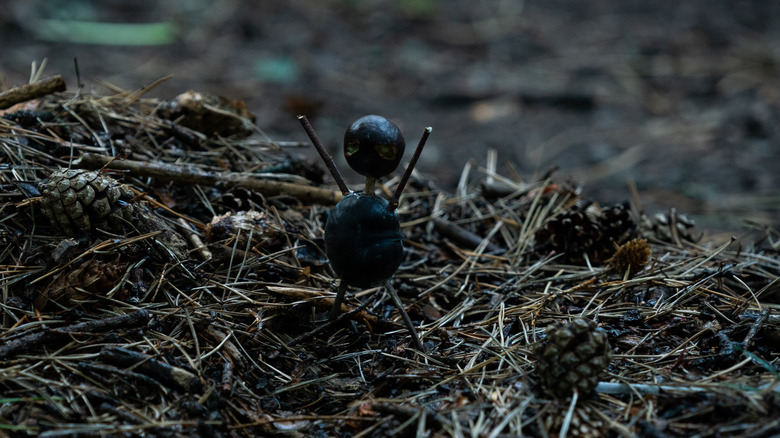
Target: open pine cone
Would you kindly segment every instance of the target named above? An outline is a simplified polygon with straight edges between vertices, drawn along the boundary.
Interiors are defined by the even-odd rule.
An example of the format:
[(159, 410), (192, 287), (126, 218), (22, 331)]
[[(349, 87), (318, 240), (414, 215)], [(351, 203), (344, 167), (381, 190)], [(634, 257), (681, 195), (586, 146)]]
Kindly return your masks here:
[(598, 383), (601, 372), (610, 364), (610, 349), (605, 332), (597, 330), (595, 323), (582, 319), (575, 319), (569, 324), (556, 326), (548, 329), (547, 337), (544, 343), (536, 350), (537, 362), (536, 369), (539, 375), (543, 389), (552, 395), (559, 397), (565, 397), (571, 394), (575, 389), (582, 395), (589, 393), (595, 389)]
[(598, 264), (605, 262), (614, 251), (615, 244), (619, 245), (630, 239), (636, 233), (636, 224), (632, 218), (628, 204), (617, 204), (602, 208), (595, 204), (583, 201), (568, 210), (554, 217), (536, 232), (535, 238), (538, 250), (543, 253), (555, 252), (562, 255), (562, 262), (582, 263), (586, 255), (591, 264)]

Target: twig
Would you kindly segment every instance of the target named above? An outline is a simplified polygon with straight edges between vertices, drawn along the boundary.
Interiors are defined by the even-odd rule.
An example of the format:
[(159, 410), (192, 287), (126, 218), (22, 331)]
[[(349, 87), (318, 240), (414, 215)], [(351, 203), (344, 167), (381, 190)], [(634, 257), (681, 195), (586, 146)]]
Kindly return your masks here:
[(240, 173), (228, 172), (212, 172), (185, 165), (175, 165), (158, 162), (147, 162), (131, 160), (121, 160), (113, 157), (91, 153), (84, 153), (81, 157), (75, 160), (72, 166), (76, 168), (97, 169), (106, 167), (112, 169), (128, 171), (137, 176), (151, 177), (163, 181), (168, 181), (209, 186), (228, 185), (238, 185), (258, 192), (266, 196), (287, 195), (295, 197), (304, 201), (328, 204), (335, 204), (341, 199), (342, 194), (331, 190), (299, 184), (277, 181), (272, 181), (260, 179)]
[(185, 236), (190, 242), (193, 246), (196, 251), (198, 251), (202, 258), (207, 261), (212, 259), (213, 255), (206, 244), (202, 240), (199, 235), (194, 232), (189, 224), (181, 217), (177, 219), (177, 223), (183, 231)]
[(341, 191), (342, 195), (346, 196), (350, 191), (334, 162), (332, 156), (328, 153), (305, 115), (299, 115), (298, 119), (318, 152), (335, 180)]
[(63, 340), (70, 339), (69, 335), (77, 333), (86, 333), (107, 332), (112, 330), (132, 328), (143, 326), (149, 322), (149, 312), (146, 310), (140, 310), (133, 313), (79, 323), (64, 327), (58, 328), (48, 329), (44, 331), (26, 335), (0, 346), (0, 359), (7, 359), (23, 350), (29, 351), (33, 348), (43, 344), (58, 342)]
[(392, 212), (397, 209), (399, 200), (401, 195), (420, 156), (429, 136), (432, 131), (432, 127), (426, 127), (422, 136), (406, 170), (399, 183), (393, 196), (388, 204), (387, 209)]
[(140, 419), (133, 415), (117, 408), (104, 401), (98, 406), (98, 410), (104, 412), (110, 413), (110, 414), (120, 418), (127, 422), (131, 424), (141, 424), (142, 422)]
[[(668, 385), (633, 383), (599, 382), (595, 390), (596, 393), (607, 394), (629, 394), (652, 395), (659, 394), (663, 392), (672, 393), (689, 393), (698, 392), (702, 393), (711, 392), (711, 388), (702, 386)], [(765, 390), (770, 388), (776, 393), (780, 393), (780, 388), (775, 388), (776, 384), (772, 383), (760, 385), (758, 390)]]
[(233, 386), (233, 367), (229, 359), (223, 359), (223, 364), (221, 380), (221, 390), (224, 392), (229, 392)]
[[(483, 238), (459, 226), (441, 218), (435, 217), (433, 220), (434, 225), (441, 235), (450, 239), (456, 244), (473, 249), (477, 248), (482, 243)], [(486, 249), (489, 252), (495, 252), (502, 251), (502, 248), (492, 243), (488, 243)]]
[(749, 350), (753, 343), (753, 339), (770, 315), (771, 309), (770, 307), (765, 307), (756, 319), (754, 323), (751, 327), (748, 333), (743, 341), (742, 346), (744, 350)]
[(101, 360), (118, 366), (127, 367), (133, 367), (133, 371), (148, 375), (166, 386), (174, 389), (181, 389), (195, 393), (199, 392), (202, 386), (200, 381), (194, 373), (179, 367), (169, 365), (153, 358), (145, 354), (118, 347), (108, 346), (101, 351), (99, 356)]
[(348, 288), (346, 282), (341, 281), (337, 290), (329, 316), (329, 320), (334, 320), (338, 317), (342, 310), (341, 308), (344, 297)]
[(384, 282), (384, 284), (402, 316), (405, 323), (409, 331), (415, 346), (419, 351), (424, 352), (425, 349), (410, 318), (405, 310), (404, 306), (397, 293), (393, 287), (389, 279)]
[(210, 324), (206, 329), (202, 331), (203, 335), (209, 338), (213, 341), (219, 344), (213, 351), (220, 347), (223, 352), (223, 356), (228, 360), (236, 363), (238, 369), (241, 370), (245, 369), (247, 365), (246, 360), (234, 343), (229, 339), (229, 335), (234, 333), (224, 333)]
[(61, 92), (66, 90), (66, 86), (63, 79), (59, 74), (51, 77), (35, 82), (22, 85), (0, 93), (0, 109), (6, 109), (18, 103), (25, 102), (57, 92)]
[(512, 195), (519, 191), (518, 187), (514, 187), (504, 182), (500, 181), (484, 181), (481, 185), (481, 191), (484, 196), (489, 199), (493, 199), (500, 198)]
[(161, 382), (156, 379), (145, 374), (126, 369), (124, 370), (112, 365), (107, 365), (88, 362), (80, 362), (77, 367), (83, 371), (91, 371), (98, 375), (103, 376), (103, 380), (108, 380), (109, 376), (122, 375), (125, 379), (125, 381), (133, 379), (140, 383), (142, 383), (154, 388), (161, 386)]

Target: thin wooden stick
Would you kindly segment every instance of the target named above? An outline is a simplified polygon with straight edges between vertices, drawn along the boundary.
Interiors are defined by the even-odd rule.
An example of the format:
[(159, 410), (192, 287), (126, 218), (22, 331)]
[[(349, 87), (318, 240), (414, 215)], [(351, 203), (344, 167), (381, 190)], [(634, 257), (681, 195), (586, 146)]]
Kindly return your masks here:
[(305, 115), (298, 115), (298, 119), (318, 152), (329, 170), (344, 196), (350, 193), (349, 189), (335, 164), (334, 160), (324, 147), (322, 143)]
[(401, 195), (420, 156), (429, 136), (432, 131), (432, 127), (426, 127), (415, 151), (406, 170), (399, 183), (393, 196), (388, 204), (387, 209), (392, 212), (397, 209), (399, 200)]
[(330, 313), (329, 318), (331, 321), (335, 320), (342, 311), (341, 306), (343, 302), (344, 298), (346, 292), (348, 287), (344, 281), (341, 281), (335, 298)]
[(61, 92), (66, 90), (66, 86), (63, 79), (59, 74), (36, 82), (25, 84), (0, 93), (0, 109), (6, 109), (18, 103), (25, 102), (57, 92)]
[(137, 176), (145, 176), (164, 181), (174, 181), (189, 184), (196, 184), (210, 186), (216, 186), (220, 184), (233, 184), (257, 191), (267, 196), (284, 195), (294, 196), (304, 201), (317, 202), (328, 204), (335, 204), (341, 199), (342, 195), (332, 190), (300, 184), (255, 178), (249, 175), (232, 172), (212, 172), (203, 170), (193, 166), (177, 165), (159, 162), (150, 162), (118, 159), (109, 156), (92, 153), (85, 153), (71, 164), (75, 168), (100, 169), (104, 167), (120, 170), (126, 170)]
[(50, 345), (69, 339), (71, 334), (101, 333), (144, 326), (150, 319), (150, 313), (144, 309), (129, 314), (125, 314), (107, 318), (92, 320), (58, 328), (47, 328), (42, 331), (29, 334), (5, 343), (0, 348), (0, 360), (8, 358), (23, 350), (30, 352), (36, 347), (43, 344)]
[[(472, 249), (477, 248), (482, 242), (484, 238), (468, 230), (442, 218), (434, 217), (433, 220), (434, 225), (441, 235), (452, 240), (457, 244)], [(497, 252), (503, 249), (497, 245), (492, 243), (488, 243), (486, 249), (489, 252)]]
[(410, 318), (404, 308), (404, 306), (400, 298), (395, 290), (392, 286), (389, 279), (384, 282), (385, 287), (386, 287), (403, 318), (404, 321), (409, 331), (416, 348), (423, 353), (425, 351), (424, 347)]
[(174, 389), (181, 389), (196, 393), (200, 390), (202, 385), (196, 374), (183, 368), (170, 365), (160, 360), (154, 358), (146, 354), (120, 347), (110, 345), (105, 347), (100, 351), (99, 356), (101, 360), (117, 366), (131, 368), (135, 371), (148, 376), (160, 382), (167, 387)]

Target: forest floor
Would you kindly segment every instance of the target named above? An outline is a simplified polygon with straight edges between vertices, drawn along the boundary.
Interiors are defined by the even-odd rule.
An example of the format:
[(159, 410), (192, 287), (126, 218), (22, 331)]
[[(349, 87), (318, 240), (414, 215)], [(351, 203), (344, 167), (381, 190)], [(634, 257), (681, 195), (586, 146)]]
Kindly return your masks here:
[[(694, 2), (486, 2), (419, 0), (392, 2), (234, 1), (134, 6), (115, 2), (6, 2), (0, 6), (3, 91), (26, 82), (29, 62), (47, 58), (46, 74), (63, 74), (69, 91), (25, 99), (0, 116), (0, 436), (449, 436), (774, 436), (780, 431), (778, 281), (780, 275), (777, 174), (780, 156), (779, 3), (758, 1)], [(386, 289), (351, 289), (338, 320), (327, 321), (338, 279), (326, 259), (323, 237), (327, 211), (341, 198), (294, 116), (306, 113), (332, 153), (339, 158), (344, 127), (362, 114), (381, 113), (401, 125), (410, 150), (426, 125), (435, 129), (397, 209), (405, 238), (404, 260), (391, 281), (424, 344), (416, 349)], [(156, 46), (108, 45), (119, 35), (85, 30), (75, 19), (112, 23), (130, 20), (163, 23), (125, 37), (156, 37)], [(584, 318), (594, 325), (568, 345), (552, 334), (561, 325)], [(551, 389), (561, 369), (592, 383), (578, 388)], [(377, 187), (390, 194), (399, 179), (393, 174)], [(338, 159), (352, 189), (361, 181)], [(610, 352), (596, 361), (586, 351)]]

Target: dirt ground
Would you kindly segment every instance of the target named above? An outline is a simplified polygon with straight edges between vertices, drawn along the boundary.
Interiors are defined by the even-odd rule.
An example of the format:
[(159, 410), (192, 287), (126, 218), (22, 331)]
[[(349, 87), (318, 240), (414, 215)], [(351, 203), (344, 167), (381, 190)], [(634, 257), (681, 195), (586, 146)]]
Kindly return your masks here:
[[(7, 88), (27, 81), (31, 62), (47, 59), (46, 73), (65, 75), (70, 90), (77, 87), (74, 57), (86, 91), (107, 92), (100, 80), (133, 90), (169, 74), (174, 76), (150, 94), (168, 99), (189, 88), (244, 100), (257, 117), (257, 125), (275, 140), (306, 141), (294, 115), (305, 112), (334, 152), (339, 148), (345, 126), (364, 113), (380, 113), (398, 122), (412, 145), (426, 125), (435, 129), (418, 169), (444, 188), (454, 189), (467, 160), (484, 167), (488, 149), (497, 149), (500, 174), (531, 180), (557, 166), (557, 178), (581, 182), (589, 197), (604, 203), (629, 199), (627, 180), (635, 180), (645, 210), (656, 213), (674, 207), (695, 217), (700, 227), (737, 233), (746, 218), (772, 225), (780, 223), (780, 122), (780, 3), (763, 0), (687, 1), (562, 0), (538, 1), (411, 0), (359, 2), (349, 0), (260, 2), (250, 0), (128, 3), (117, 1), (11, 1), (0, 4), (0, 87)], [(114, 23), (163, 23), (163, 36), (153, 45), (111, 45), (112, 35), (86, 35), (87, 42), (79, 42), (73, 20)]]

